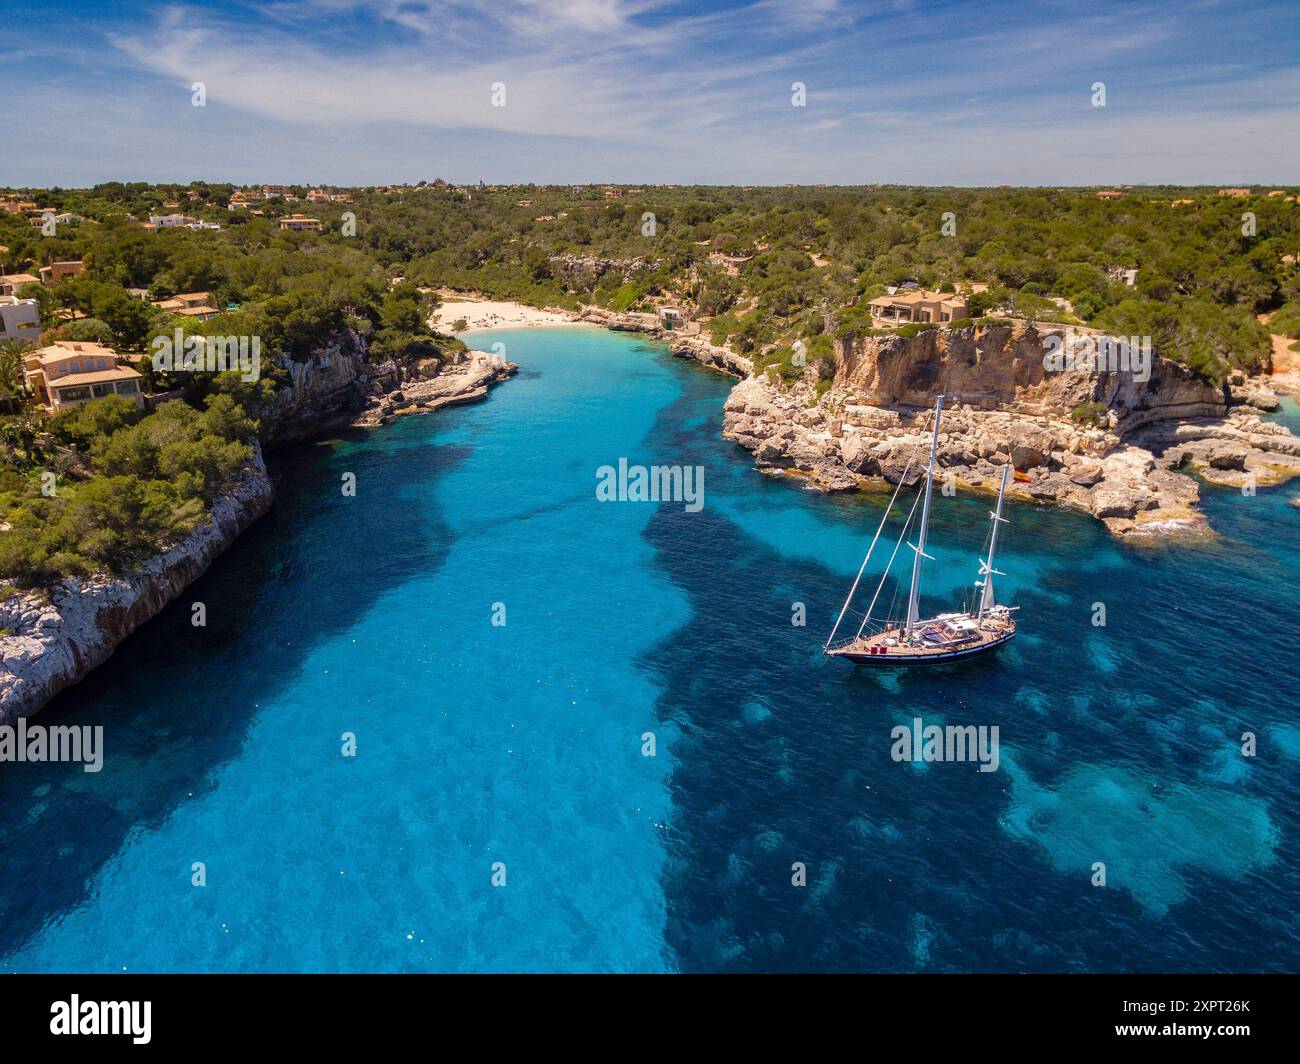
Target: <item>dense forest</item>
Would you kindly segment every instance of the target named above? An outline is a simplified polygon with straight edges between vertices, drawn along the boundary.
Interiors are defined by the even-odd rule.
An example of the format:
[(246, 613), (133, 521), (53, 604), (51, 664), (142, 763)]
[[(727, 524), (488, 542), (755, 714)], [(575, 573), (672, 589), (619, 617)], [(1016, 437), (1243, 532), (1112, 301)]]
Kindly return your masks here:
[[(37, 581), (62, 573), (126, 566), (191, 527), (243, 460), (264, 408), (292, 364), (347, 335), (364, 337), (374, 362), (442, 359), (462, 346), (427, 326), (438, 288), (468, 291), (540, 305), (650, 310), (667, 302), (688, 309), (716, 340), (787, 370), (792, 342), (803, 339), (816, 373), (826, 371), (835, 340), (875, 333), (867, 302), (898, 284), (950, 292), (971, 281), (989, 287), (970, 296), (971, 318), (1002, 316), (1089, 325), (1122, 335), (1150, 335), (1159, 354), (1180, 360), (1211, 382), (1268, 366), (1271, 330), (1300, 341), (1300, 207), (1293, 188), (1230, 198), (1213, 189), (1142, 187), (1105, 200), (1089, 189), (842, 187), (467, 187), (435, 182), (395, 188), (347, 190), (345, 201), (308, 201), (306, 188), (228, 209), (237, 188), (220, 184), (163, 185), (108, 183), (89, 189), (5, 190), (41, 209), (0, 213), (0, 274), (33, 273), (55, 261), (82, 260), (85, 271), (54, 284), (22, 283), (15, 294), (37, 299), (46, 344), (62, 338), (108, 344), (144, 372), (146, 391), (183, 390), (185, 401), (146, 415), (105, 399), (52, 419), (35, 409), (23, 386), (21, 341), (0, 343), (0, 519), (0, 573)], [(152, 337), (186, 333), (260, 337), (264, 375), (255, 385), (218, 375), (155, 373), (147, 356)], [(155, 303), (190, 292), (207, 292), (220, 314), (207, 321), (178, 317)], [(221, 228), (146, 228), (150, 216), (179, 213)], [(301, 213), (321, 220), (321, 232), (282, 231), (279, 219)], [(41, 495), (38, 476), (54, 465), (60, 482), (55, 499)], [(37, 224), (45, 211), (70, 217), (50, 227)]]
[[(352, 190), (349, 205), (268, 200), (258, 205), (261, 216), (225, 209), (235, 188), (223, 185), (163, 186), (108, 184), (90, 190), (26, 192), (43, 205), (95, 220), (45, 237), (22, 217), (0, 216), (0, 239), (8, 268), (86, 256), (86, 279), (39, 293), (44, 304), (70, 306), (106, 323), (116, 344), (135, 349), (151, 331), (140, 309), (123, 303), (123, 288), (147, 288), (152, 298), (201, 289), (242, 307), (266, 342), (297, 356), (358, 315), (377, 331), (376, 356), (399, 354), (419, 325), (413, 294), (384, 299), (390, 278), (569, 308), (585, 302), (626, 310), (663, 297), (688, 303), (699, 315), (724, 318), (713, 328), (747, 350), (830, 330), (846, 335), (870, 328), (865, 301), (907, 280), (937, 290), (965, 281), (988, 283), (978, 310), (1084, 323), (1108, 330), (1152, 334), (1162, 352), (1212, 376), (1230, 366), (1257, 367), (1269, 348), (1255, 315), (1278, 310), (1277, 324), (1300, 339), (1300, 208), (1293, 195), (1225, 198), (1212, 189), (1133, 188), (1118, 200), (1102, 200), (1091, 190), (848, 188), (466, 188), (437, 183), (384, 190)], [(195, 217), (218, 221), (223, 231), (143, 230), (137, 222), (171, 202)], [(280, 232), (277, 218), (301, 211), (323, 220), (322, 233)], [(1135, 286), (1111, 277), (1112, 269), (1137, 269)]]

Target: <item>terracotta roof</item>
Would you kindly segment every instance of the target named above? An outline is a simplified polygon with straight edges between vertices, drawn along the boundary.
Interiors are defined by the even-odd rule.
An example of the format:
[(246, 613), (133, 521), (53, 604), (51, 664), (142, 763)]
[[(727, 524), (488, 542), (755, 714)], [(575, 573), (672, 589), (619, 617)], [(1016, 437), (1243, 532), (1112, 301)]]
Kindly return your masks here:
[(31, 355), (41, 363), (60, 361), (72, 357), (81, 356), (118, 358), (117, 354), (113, 349), (93, 342), (83, 341), (58, 341), (36, 351)]
[(869, 305), (894, 305), (899, 304), (912, 305), (920, 303), (937, 303), (941, 304), (964, 303), (965, 299), (959, 295), (947, 293), (930, 293), (919, 290), (879, 297), (869, 301)]
[(61, 389), (68, 386), (85, 385), (121, 380), (136, 379), (142, 376), (138, 371), (126, 366), (119, 366), (113, 369), (69, 375), (58, 378), (48, 383), (48, 387), (55, 389)]

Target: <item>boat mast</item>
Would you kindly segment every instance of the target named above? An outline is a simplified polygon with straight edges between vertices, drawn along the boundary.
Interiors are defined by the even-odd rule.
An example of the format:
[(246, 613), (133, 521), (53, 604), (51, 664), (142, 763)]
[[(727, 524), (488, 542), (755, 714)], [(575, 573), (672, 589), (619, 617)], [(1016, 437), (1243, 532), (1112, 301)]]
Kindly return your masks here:
[(927, 557), (924, 553), (927, 539), (928, 523), (942, 407), (944, 398), (941, 394), (936, 401), (934, 425), (929, 461), (926, 473), (926, 483), (921, 521), (917, 544), (912, 548), (915, 553), (905, 626), (903, 636), (905, 640), (910, 639), (914, 628), (919, 619), (919, 592), (923, 559)]
[(1012, 465), (1008, 463), (1003, 470), (995, 512), (990, 515), (992, 526), (990, 536), (988, 560), (981, 566), (982, 584), (982, 592), (978, 616), (981, 621), (984, 615), (994, 604), (993, 576), (997, 571), (993, 568), (995, 551), (1000, 523), (1008, 523), (1002, 515), (1005, 494)]

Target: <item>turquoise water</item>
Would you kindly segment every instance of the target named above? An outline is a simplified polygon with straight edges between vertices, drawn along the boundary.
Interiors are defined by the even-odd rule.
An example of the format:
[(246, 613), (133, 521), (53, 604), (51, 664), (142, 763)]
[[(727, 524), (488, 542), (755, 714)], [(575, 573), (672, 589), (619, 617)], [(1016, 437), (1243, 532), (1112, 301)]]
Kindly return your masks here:
[[(0, 969), (25, 971), (812, 970), (1295, 970), (1300, 964), (1297, 768), (1300, 716), (1289, 670), (1300, 625), (1300, 511), (1286, 504), (1295, 486), (1245, 496), (1208, 488), (1205, 507), (1221, 539), (1205, 549), (1121, 548), (1087, 518), (1014, 506), (1000, 593), (1022, 607), (1019, 640), (994, 660), (920, 674), (878, 674), (824, 660), (818, 652), (878, 519), (880, 499), (815, 494), (754, 472), (749, 456), (717, 435), (729, 382), (635, 338), (588, 328), (490, 333), (524, 369), (483, 403), (272, 457), (279, 502), (180, 602), (124, 645), (112, 661), (50, 707), (42, 722), (105, 725), (106, 768), (95, 776), (61, 766), (5, 765), (0, 777)], [(892, 762), (890, 729), (919, 715), (927, 722), (999, 726), (1001, 768)], [(935, 498), (931, 604), (958, 598), (972, 578), (987, 500)], [(597, 467), (634, 463), (704, 466), (705, 508), (596, 501)], [(207, 603), (208, 628), (189, 626), (189, 603)], [(1242, 732), (1257, 735), (1257, 757), (1240, 756)], [(343, 473), (357, 474), (356, 498), (340, 494)], [(793, 863), (807, 866), (807, 886), (791, 886)], [(206, 886), (191, 885), (193, 862), (205, 863)], [(1107, 886), (1092, 886), (1094, 862), (1106, 864)], [(356, 757), (342, 757), (344, 733), (356, 734)]]

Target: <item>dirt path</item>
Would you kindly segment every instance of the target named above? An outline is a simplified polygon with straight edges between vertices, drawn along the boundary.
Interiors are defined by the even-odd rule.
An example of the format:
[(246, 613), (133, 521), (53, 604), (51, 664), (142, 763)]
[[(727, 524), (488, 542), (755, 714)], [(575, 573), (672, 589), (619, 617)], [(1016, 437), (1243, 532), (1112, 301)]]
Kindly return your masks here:
[[(1300, 394), (1300, 352), (1292, 351), (1291, 346), (1294, 341), (1284, 336), (1270, 333), (1272, 345), (1273, 373), (1269, 383), (1277, 390)], [(1272, 314), (1258, 314), (1258, 320), (1267, 326)]]

